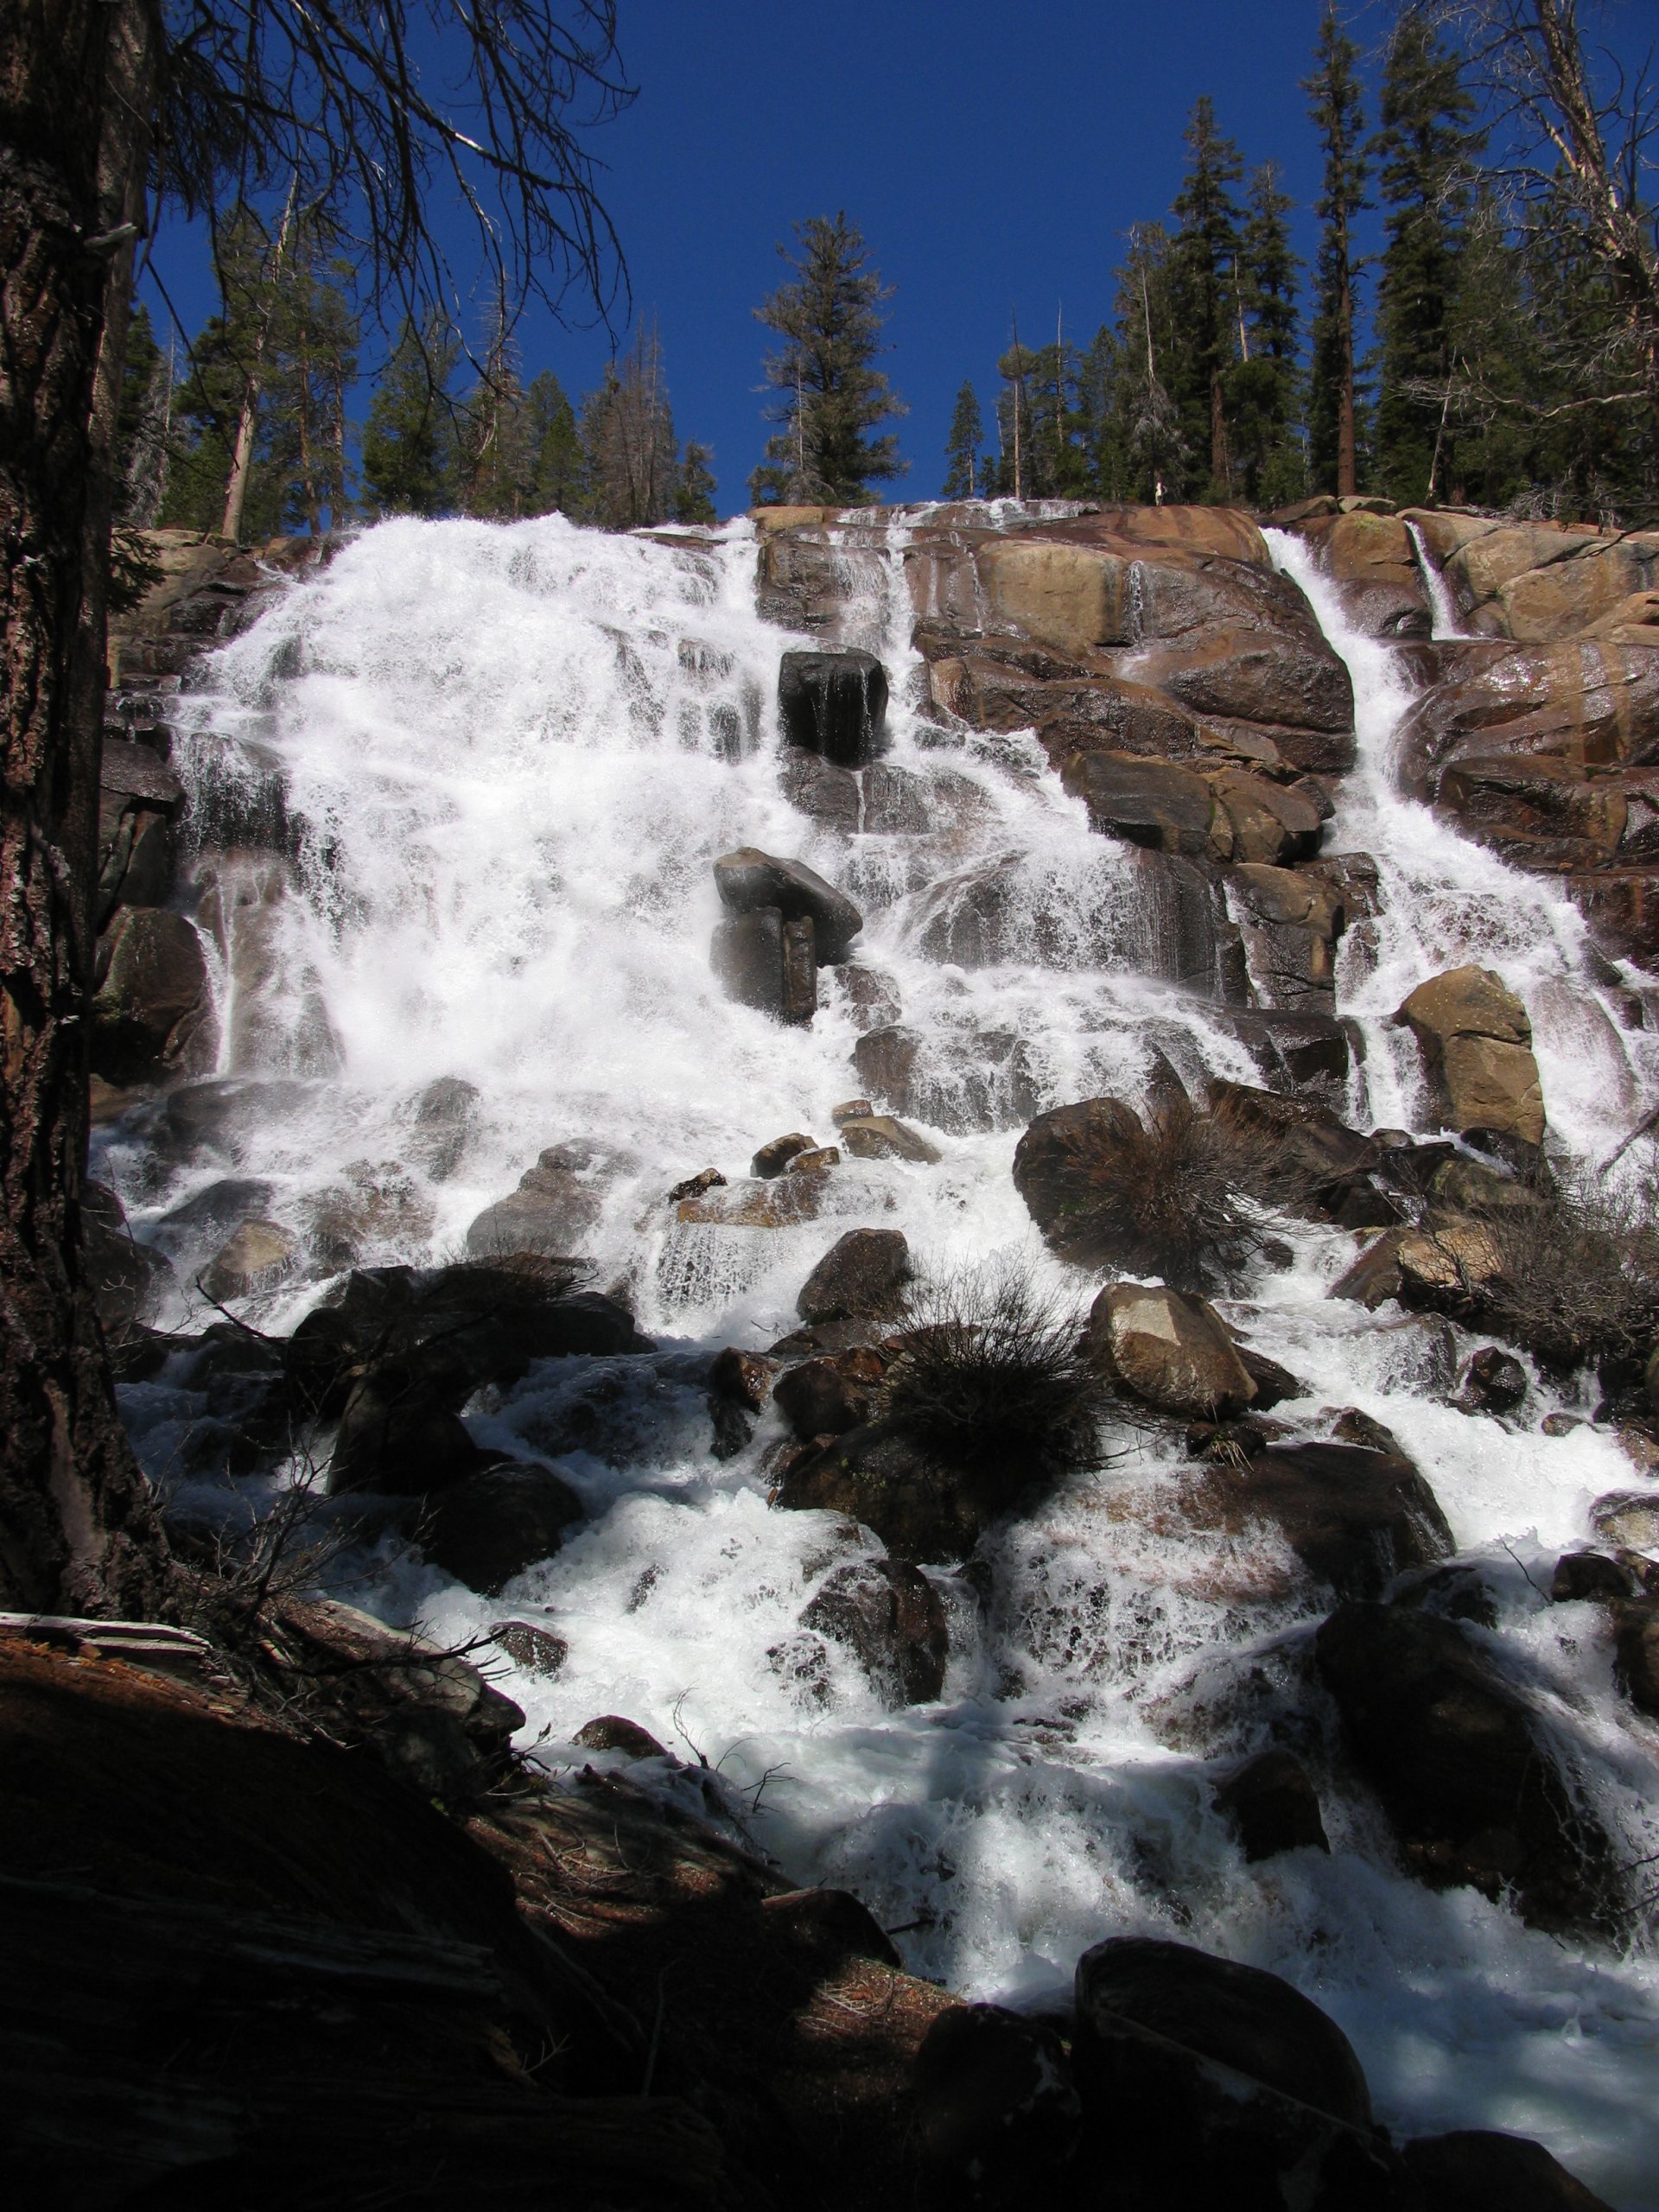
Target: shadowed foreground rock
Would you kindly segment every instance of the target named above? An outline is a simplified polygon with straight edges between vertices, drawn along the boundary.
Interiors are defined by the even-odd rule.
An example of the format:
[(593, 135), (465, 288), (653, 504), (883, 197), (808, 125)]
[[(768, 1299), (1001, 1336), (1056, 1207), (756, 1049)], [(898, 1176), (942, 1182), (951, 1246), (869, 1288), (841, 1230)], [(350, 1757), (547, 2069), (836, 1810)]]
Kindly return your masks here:
[(1500, 1675), (1458, 1624), (1425, 1611), (1373, 1604), (1346, 1604), (1325, 1621), (1314, 1641), (1319, 1670), (1340, 1713), (1348, 1746), (1363, 1776), (1378, 1793), (1412, 1872), (1436, 1886), (1470, 1885), (1491, 1895), (1510, 1888), (1525, 1916), (1546, 1927), (1594, 1926), (1607, 1920), (1612, 1902), (1610, 1845), (1593, 1815), (1575, 1802), (1569, 1783), (1521, 1694)]

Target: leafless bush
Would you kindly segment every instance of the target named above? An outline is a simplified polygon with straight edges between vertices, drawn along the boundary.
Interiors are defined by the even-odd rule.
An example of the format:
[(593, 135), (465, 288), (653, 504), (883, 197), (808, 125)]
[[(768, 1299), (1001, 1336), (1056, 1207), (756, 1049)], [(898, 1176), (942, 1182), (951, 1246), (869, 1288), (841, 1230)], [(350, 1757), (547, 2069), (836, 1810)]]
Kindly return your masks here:
[(1266, 1138), (1196, 1109), (1185, 1096), (1159, 1102), (1142, 1120), (1124, 1108), (1114, 1122), (1111, 1142), (1103, 1145), (1082, 1134), (1065, 1141), (1067, 1202), (1052, 1239), (1068, 1258), (1160, 1276), (1173, 1288), (1200, 1293), (1235, 1283), (1270, 1234), (1263, 1205), (1289, 1203), (1307, 1181), (1275, 1161), (1276, 1147)]
[(1483, 1206), (1474, 1216), (1497, 1258), (1497, 1274), (1477, 1289), (1484, 1321), (1557, 1369), (1644, 1358), (1659, 1334), (1659, 1187), (1650, 1179), (1611, 1189), (1592, 1172), (1563, 1173), (1529, 1187), (1523, 1203)]
[(1072, 1301), (1042, 1290), (1022, 1266), (1006, 1265), (964, 1269), (920, 1286), (912, 1295), (903, 1350), (887, 1371), (882, 1410), (910, 1439), (946, 1464), (1014, 1487), (1092, 1464), (1098, 1456), (1098, 1422), (1109, 1401), (1109, 1390), (1082, 1351), (1083, 1316)]

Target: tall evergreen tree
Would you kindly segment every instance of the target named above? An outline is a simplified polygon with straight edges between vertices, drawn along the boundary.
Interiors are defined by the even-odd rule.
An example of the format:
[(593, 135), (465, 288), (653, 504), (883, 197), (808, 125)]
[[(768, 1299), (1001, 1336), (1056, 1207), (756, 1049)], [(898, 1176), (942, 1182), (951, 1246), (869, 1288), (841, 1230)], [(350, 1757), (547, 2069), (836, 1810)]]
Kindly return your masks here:
[(145, 306), (137, 303), (129, 323), (118, 418), (114, 464), (117, 521), (134, 528), (153, 527), (161, 512), (166, 492), (171, 432), (173, 367), (170, 352), (162, 353)]
[[(1389, 43), (1380, 105), (1381, 129), (1371, 143), (1387, 220), (1377, 296), (1378, 361), (1375, 479), (1378, 490), (1402, 504), (1433, 499), (1456, 467), (1446, 447), (1451, 372), (1450, 334), (1475, 162), (1484, 135), (1470, 128), (1476, 105), (1463, 82), (1459, 55), (1441, 42), (1421, 6), (1413, 6), (1398, 20)], [(1438, 400), (1427, 386), (1442, 386)]]
[(995, 495), (1026, 499), (1038, 497), (1032, 390), (1039, 359), (1035, 351), (1019, 341), (1016, 324), (1010, 348), (997, 361), (1000, 385), (996, 404), (999, 454), (994, 474)]
[(1356, 357), (1357, 283), (1362, 264), (1354, 237), (1355, 219), (1369, 205), (1363, 195), (1370, 171), (1364, 151), (1364, 121), (1357, 69), (1358, 48), (1343, 28), (1332, 5), (1323, 17), (1313, 75), (1302, 81), (1324, 153), (1323, 188), (1315, 208), (1321, 226), (1317, 262), (1309, 399), (1309, 469), (1313, 484), (1347, 497), (1358, 489), (1359, 435)]
[(760, 503), (865, 503), (874, 497), (871, 486), (904, 473), (894, 433), (873, 434), (886, 419), (908, 411), (874, 364), (880, 348), (881, 307), (893, 295), (869, 264), (866, 242), (842, 210), (833, 218), (815, 217), (796, 226), (798, 252), (778, 250), (796, 275), (754, 311), (758, 319), (785, 341), (766, 361), (766, 382), (779, 396), (766, 416), (778, 426), (750, 482), (752, 495)]
[(296, 224), (274, 296), (266, 339), (254, 448), (255, 466), (265, 504), (276, 504), (283, 526), (302, 523), (314, 535), (322, 531), (325, 513), (334, 526), (350, 512), (346, 397), (357, 380), (359, 328), (345, 289), (352, 276), (348, 264), (327, 258), (310, 225)]
[(1188, 443), (1209, 453), (1208, 498), (1223, 501), (1233, 497), (1233, 472), (1227, 422), (1226, 379), (1237, 353), (1234, 319), (1241, 216), (1230, 188), (1242, 179), (1243, 166), (1236, 147), (1217, 127), (1212, 99), (1208, 94), (1198, 97), (1184, 135), (1189, 155), (1188, 169), (1173, 209), (1179, 221), (1171, 254), (1178, 342), (1172, 367), (1174, 394)]
[(455, 444), (452, 411), (445, 391), (454, 365), (455, 346), (448, 334), (432, 324), (423, 334), (405, 320), (374, 391), (362, 439), (362, 477), (365, 498), (377, 513), (434, 516), (450, 511), (455, 499)]
[(1128, 256), (1117, 273), (1116, 312), (1122, 339), (1122, 373), (1121, 381), (1122, 445), (1134, 499), (1160, 504), (1184, 497), (1192, 472), (1192, 453), (1184, 435), (1180, 413), (1166, 379), (1176, 344), (1171, 240), (1161, 225), (1132, 229)]
[(582, 449), (575, 410), (556, 375), (543, 369), (531, 379), (525, 395), (526, 436), (530, 452), (529, 502), (525, 512), (534, 516), (557, 512), (579, 520), (583, 512)]
[(979, 401), (971, 382), (964, 382), (957, 393), (948, 432), (945, 450), (947, 471), (942, 487), (942, 497), (947, 500), (971, 499), (982, 487), (981, 454), (984, 436), (983, 423)]
[(660, 340), (655, 324), (641, 324), (632, 347), (620, 365), (611, 364), (601, 385), (583, 400), (581, 419), (588, 518), (607, 529), (621, 530), (647, 526), (670, 519), (678, 482), (677, 448), (664, 375)]
[(498, 295), (481, 376), (461, 403), (458, 444), (458, 503), (464, 513), (484, 519), (512, 520), (530, 511), (533, 461), (529, 422), (518, 355), (501, 297)]
[(1280, 186), (1277, 165), (1269, 162), (1253, 172), (1236, 276), (1235, 298), (1239, 355), (1228, 382), (1238, 486), (1248, 503), (1270, 508), (1301, 496), (1306, 478), (1306, 454), (1298, 432), (1301, 393), (1298, 275), (1301, 264), (1292, 246), (1288, 217), (1294, 203)]
[(711, 448), (696, 441), (687, 441), (682, 457), (672, 505), (673, 520), (683, 524), (715, 524), (718, 519), (715, 499), (717, 486), (710, 465), (714, 457)]

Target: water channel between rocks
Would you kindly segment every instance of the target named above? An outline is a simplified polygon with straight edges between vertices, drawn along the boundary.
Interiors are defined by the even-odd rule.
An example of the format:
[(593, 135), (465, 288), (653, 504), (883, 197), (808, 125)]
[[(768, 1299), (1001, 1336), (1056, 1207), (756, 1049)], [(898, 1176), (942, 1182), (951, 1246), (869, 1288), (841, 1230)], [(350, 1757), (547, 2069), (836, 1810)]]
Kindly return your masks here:
[[(715, 541), (606, 537), (564, 524), (391, 523), (361, 537), (212, 657), (181, 703), (178, 765), (207, 843), (222, 844), (281, 787), (295, 865), (221, 864), (220, 1073), (282, 1086), (250, 1092), (236, 1166), (270, 1217), (301, 1228), (352, 1200), (363, 1261), (428, 1263), (460, 1255), (469, 1223), (554, 1144), (582, 1147), (594, 1204), (582, 1249), (662, 1347), (653, 1357), (548, 1363), (467, 1413), (480, 1442), (558, 1465), (588, 1513), (558, 1554), (487, 1601), (390, 1547), (353, 1599), (458, 1639), (503, 1618), (543, 1619), (569, 1646), (556, 1675), (502, 1670), (550, 1769), (583, 1764), (573, 1732), (597, 1713), (628, 1714), (686, 1761), (633, 1774), (743, 1828), (794, 1877), (854, 1889), (898, 1936), (907, 1966), (966, 1994), (1036, 2005), (1065, 1994), (1079, 1951), (1109, 1933), (1167, 1935), (1285, 1974), (1335, 2016), (1357, 2046), (1383, 2121), (1408, 2133), (1481, 2126), (1533, 2134), (1621, 2208), (1659, 2208), (1659, 1974), (1649, 1959), (1550, 1937), (1467, 1889), (1435, 1894), (1401, 1874), (1382, 1820), (1351, 1783), (1322, 1789), (1331, 1847), (1249, 1866), (1211, 1801), (1217, 1764), (1282, 1738), (1328, 1777), (1330, 1722), (1303, 1652), (1330, 1596), (1287, 1572), (1279, 1541), (1184, 1530), (1170, 1509), (1175, 1447), (1124, 1430), (1104, 1463), (994, 1532), (968, 1570), (933, 1574), (951, 1630), (943, 1698), (894, 1713), (838, 1645), (803, 1670), (788, 1659), (813, 1590), (874, 1540), (830, 1514), (769, 1511), (761, 1455), (782, 1432), (772, 1412), (736, 1459), (716, 1459), (695, 1353), (783, 1336), (804, 1276), (844, 1228), (899, 1227), (925, 1270), (1015, 1256), (1062, 1292), (1093, 1294), (1046, 1253), (1009, 1177), (1014, 1144), (1033, 1108), (1145, 1089), (1155, 1046), (1187, 1077), (1260, 1078), (1219, 1011), (1124, 964), (1146, 934), (1145, 888), (1125, 849), (1092, 833), (1032, 740), (944, 729), (921, 715), (899, 518), (885, 555), (849, 568), (843, 639), (880, 654), (893, 684), (888, 763), (906, 800), (850, 831), (797, 810), (780, 788), (774, 702), (785, 632), (757, 616), (748, 526)], [(1553, 1562), (1631, 1470), (1605, 1433), (1541, 1433), (1554, 1396), (1538, 1383), (1516, 1427), (1456, 1412), (1445, 1397), (1450, 1328), (1325, 1298), (1354, 1249), (1340, 1230), (1298, 1229), (1294, 1260), (1224, 1311), (1309, 1386), (1278, 1418), (1355, 1405), (1387, 1423), (1430, 1479), (1463, 1554), (1478, 1554), (1501, 1598), (1497, 1629), (1475, 1633), (1574, 1747), (1598, 1808), (1632, 1862), (1659, 1848), (1652, 1732), (1615, 1702), (1609, 1643), (1593, 1607), (1545, 1603)], [(1575, 910), (1393, 794), (1388, 748), (1410, 690), (1387, 647), (1354, 633), (1300, 541), (1272, 536), (1275, 560), (1303, 588), (1354, 679), (1360, 750), (1325, 848), (1376, 856), (1382, 912), (1342, 949), (1338, 1004), (1365, 1035), (1346, 1117), (1359, 1126), (1426, 1127), (1412, 1045), (1388, 1018), (1423, 978), (1468, 959), (1498, 969), (1529, 1009), (1553, 1133), (1570, 1152), (1604, 1160), (1654, 1094), (1656, 1037), (1618, 1027), (1594, 987)], [(855, 1092), (859, 1011), (833, 982), (811, 1027), (790, 1029), (723, 997), (709, 970), (715, 855), (744, 843), (805, 860), (861, 905), (861, 963), (888, 978), (937, 1070), (938, 1165), (845, 1160), (816, 1220), (779, 1229), (682, 1224), (664, 1192), (707, 1166), (739, 1177), (759, 1144), (790, 1129), (831, 1139), (830, 1109)], [(193, 1276), (188, 1203), (222, 1177), (118, 1124), (101, 1160), (136, 1226)], [(1012, 857), (997, 960), (967, 969), (936, 957), (963, 881)], [(198, 1405), (163, 1375), (126, 1393), (145, 1464), (168, 1481)], [(458, 1158), (436, 1159), (416, 1103), (445, 1077), (475, 1084), (479, 1103)], [(316, 1275), (239, 1311), (282, 1331), (327, 1290)], [(258, 931), (258, 963), (232, 960), (237, 928)]]

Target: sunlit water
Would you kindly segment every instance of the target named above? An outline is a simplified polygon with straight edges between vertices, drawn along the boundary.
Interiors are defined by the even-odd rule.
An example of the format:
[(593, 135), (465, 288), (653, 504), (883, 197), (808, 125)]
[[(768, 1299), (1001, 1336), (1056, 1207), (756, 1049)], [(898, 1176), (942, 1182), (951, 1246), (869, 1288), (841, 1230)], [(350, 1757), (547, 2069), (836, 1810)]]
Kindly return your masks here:
[[(1248, 1057), (1207, 1007), (1145, 974), (1145, 896), (1128, 855), (1091, 834), (1030, 741), (944, 734), (918, 718), (899, 524), (882, 553), (849, 556), (847, 637), (880, 651), (893, 680), (891, 764), (919, 779), (929, 829), (843, 835), (816, 824), (781, 796), (773, 700), (785, 635), (756, 619), (747, 526), (709, 544), (601, 537), (554, 519), (518, 525), (387, 524), (360, 538), (218, 653), (187, 707), (181, 766), (201, 799), (277, 774), (301, 837), (293, 889), (262, 925), (272, 951), (254, 1021), (221, 974), (222, 1072), (302, 1080), (252, 1137), (237, 1170), (270, 1186), (264, 1211), (295, 1226), (359, 1165), (404, 1177), (369, 1259), (453, 1257), (471, 1220), (554, 1142), (587, 1140), (611, 1159), (601, 1222), (583, 1246), (671, 1352), (776, 1339), (806, 1271), (845, 1227), (901, 1226), (925, 1270), (1011, 1255), (1079, 1299), (1095, 1290), (1046, 1257), (1009, 1178), (1021, 1116), (988, 1134), (934, 1129), (940, 1165), (843, 1164), (818, 1222), (778, 1230), (680, 1226), (664, 1192), (709, 1165), (737, 1178), (760, 1142), (796, 1128), (830, 1139), (830, 1109), (855, 1091), (853, 1013), (833, 991), (809, 1031), (728, 1004), (709, 975), (715, 855), (742, 842), (800, 857), (853, 891), (867, 917), (857, 958), (890, 978), (950, 1084), (1016, 1039), (1039, 1104), (1144, 1086), (1154, 1044), (1184, 1069), (1256, 1079)], [(688, 1764), (635, 1770), (743, 1827), (798, 1880), (838, 1882), (864, 1896), (916, 1969), (966, 1994), (1038, 2003), (1065, 1990), (1079, 1951), (1109, 1933), (1167, 1934), (1288, 1975), (1343, 2023), (1364, 2061), (1382, 2118), (1402, 2132), (1489, 2126), (1535, 2134), (1620, 2207), (1659, 2207), (1659, 1979), (1645, 1955), (1560, 1943), (1466, 1891), (1438, 1897), (1399, 1876), (1375, 1811), (1325, 1789), (1332, 1849), (1248, 1866), (1210, 1799), (1218, 1764), (1264, 1744), (1275, 1707), (1308, 1713), (1312, 1757), (1327, 1720), (1303, 1653), (1328, 1597), (1281, 1576), (1274, 1542), (1229, 1543), (1158, 1515), (1173, 1472), (1163, 1445), (1113, 1435), (1110, 1458), (988, 1541), (976, 1576), (935, 1574), (951, 1620), (950, 1674), (940, 1704), (892, 1713), (836, 1646), (816, 1690), (786, 1663), (804, 1604), (860, 1541), (832, 1516), (769, 1511), (760, 1455), (782, 1433), (772, 1414), (737, 1460), (713, 1458), (705, 1399), (671, 1357), (623, 1363), (601, 1448), (556, 1457), (590, 1515), (560, 1554), (489, 1602), (409, 1560), (383, 1560), (361, 1601), (456, 1637), (505, 1618), (546, 1618), (569, 1646), (556, 1678), (503, 1673), (550, 1769), (581, 1764), (571, 1734), (601, 1711), (643, 1722)], [(1460, 1415), (1444, 1403), (1446, 1332), (1325, 1299), (1352, 1240), (1313, 1229), (1234, 1315), (1310, 1385), (1281, 1419), (1356, 1404), (1392, 1426), (1429, 1477), (1462, 1548), (1491, 1561), (1503, 1599), (1497, 1662), (1529, 1683), (1633, 1862), (1656, 1849), (1654, 1732), (1615, 1696), (1603, 1616), (1539, 1594), (1595, 1497), (1632, 1478), (1605, 1434), (1542, 1435), (1541, 1391), (1517, 1429)], [(1571, 1149), (1605, 1157), (1652, 1095), (1651, 1042), (1618, 1028), (1588, 978), (1580, 922), (1547, 885), (1512, 874), (1391, 791), (1389, 746), (1408, 694), (1387, 648), (1353, 635), (1298, 540), (1274, 537), (1274, 557), (1301, 585), (1355, 677), (1362, 754), (1326, 847), (1375, 855), (1385, 896), (1376, 944), (1344, 951), (1339, 998), (1368, 1043), (1351, 1108), (1370, 1123), (1425, 1126), (1413, 1052), (1389, 1017), (1424, 976), (1469, 958), (1498, 968), (1530, 1007), (1553, 1128)], [(995, 860), (1014, 863), (1002, 965), (962, 970), (928, 958), (922, 941), (961, 878)], [(588, 1367), (553, 1362), (467, 1416), (477, 1437), (522, 1457), (554, 1456)], [(421, 1170), (413, 1102), (444, 1075), (478, 1085), (482, 1115), (459, 1168), (436, 1182)], [(140, 1138), (117, 1132), (106, 1155), (142, 1236), (224, 1167), (162, 1173)], [(132, 1394), (133, 1420), (158, 1473), (186, 1411), (163, 1382)], [(326, 1288), (315, 1277), (257, 1309), (262, 1326), (286, 1326)]]

